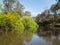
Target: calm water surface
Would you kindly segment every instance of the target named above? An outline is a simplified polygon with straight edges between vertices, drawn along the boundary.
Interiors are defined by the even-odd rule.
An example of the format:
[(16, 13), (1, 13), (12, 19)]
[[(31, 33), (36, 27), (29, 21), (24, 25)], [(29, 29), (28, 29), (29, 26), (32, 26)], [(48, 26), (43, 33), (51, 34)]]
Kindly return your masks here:
[(24, 41), (24, 45), (60, 45), (60, 35), (58, 36), (46, 36), (42, 37), (44, 36), (39, 36), (36, 34), (34, 34), (30, 40), (26, 40)]

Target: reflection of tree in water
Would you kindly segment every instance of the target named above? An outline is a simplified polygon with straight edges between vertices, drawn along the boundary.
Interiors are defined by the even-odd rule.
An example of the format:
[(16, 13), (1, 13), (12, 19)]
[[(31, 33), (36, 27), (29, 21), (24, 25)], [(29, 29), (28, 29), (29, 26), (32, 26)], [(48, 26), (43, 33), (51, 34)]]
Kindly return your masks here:
[(24, 38), (26, 39), (23, 40), (27, 41), (30, 41), (32, 38), (33, 34), (31, 32), (30, 34), (26, 34)]
[(46, 45), (60, 45), (60, 40), (59, 35), (51, 36), (44, 36), (38, 35), (39, 37), (43, 37), (45, 40), (46, 41)]
[(56, 29), (52, 29), (48, 28), (47, 24), (46, 26), (40, 26), (37, 31), (37, 34), (40, 35), (44, 36), (55, 35), (56, 36), (60, 34), (60, 30)]
[(48, 42), (52, 41), (51, 40), (51, 36), (48, 36), (43, 38)]
[(0, 44), (3, 45), (21, 45), (19, 44), (23, 45), (22, 39), (23, 41), (23, 39), (21, 35), (19, 37), (16, 33), (16, 36), (15, 33), (8, 33), (8, 35), (6, 34), (2, 34), (4, 35), (0, 36)]
[[(60, 43), (59, 36), (55, 36), (54, 38), (49, 36), (48, 37), (44, 37), (45, 41), (46, 39), (47, 44), (51, 44), (52, 42), (52, 45), (60, 45)], [(53, 39), (52, 40), (52, 38), (53, 38)]]
[(56, 38), (52, 40), (53, 45), (60, 45), (60, 41), (59, 36), (56, 36)]
[(46, 41), (46, 45), (52, 45), (52, 43), (51, 36), (46, 36), (48, 37), (44, 37), (45, 41)]
[(37, 32), (38, 35), (43, 36), (50, 36), (51, 34), (52, 33), (50, 29), (46, 27), (41, 27), (43, 28), (40, 28)]

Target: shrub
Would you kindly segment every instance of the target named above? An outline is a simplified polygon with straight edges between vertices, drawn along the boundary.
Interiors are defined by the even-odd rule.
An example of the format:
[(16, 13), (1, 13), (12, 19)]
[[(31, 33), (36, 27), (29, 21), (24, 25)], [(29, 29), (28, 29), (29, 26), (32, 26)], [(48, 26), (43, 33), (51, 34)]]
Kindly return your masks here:
[(23, 35), (24, 27), (20, 19), (20, 16), (15, 12), (10, 12), (6, 14), (2, 13), (0, 13), (0, 45), (19, 45), (16, 43), (19, 43), (20, 44), (22, 33)]
[(38, 26), (33, 19), (29, 16), (23, 16), (22, 19), (21, 19), (23, 24), (25, 28), (26, 33), (32, 33), (36, 32), (36, 31), (38, 27)]
[(0, 29), (3, 29), (3, 27), (5, 31), (16, 31), (22, 33), (24, 29), (24, 27), (20, 19), (20, 17), (16, 12), (12, 13), (10, 12), (7, 14), (0, 14)]

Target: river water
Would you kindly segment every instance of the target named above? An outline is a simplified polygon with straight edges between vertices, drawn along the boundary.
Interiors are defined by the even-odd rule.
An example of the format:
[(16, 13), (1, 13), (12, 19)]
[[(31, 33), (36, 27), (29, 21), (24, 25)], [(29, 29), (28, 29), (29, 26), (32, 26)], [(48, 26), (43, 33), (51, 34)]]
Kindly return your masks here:
[(60, 35), (56, 36), (40, 36), (36, 34), (34, 34), (30, 40), (24, 40), (24, 45), (60, 45)]

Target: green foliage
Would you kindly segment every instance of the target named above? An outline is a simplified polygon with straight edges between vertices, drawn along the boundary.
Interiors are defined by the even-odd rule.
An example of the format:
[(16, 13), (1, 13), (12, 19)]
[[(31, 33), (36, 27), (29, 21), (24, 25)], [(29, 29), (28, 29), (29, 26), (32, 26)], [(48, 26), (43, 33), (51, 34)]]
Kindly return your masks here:
[(23, 25), (24, 23), (25, 31), (28, 33), (32, 33), (36, 32), (36, 31), (38, 27), (38, 26), (34, 20), (29, 16), (23, 16), (22, 19), (21, 18)]
[(24, 27), (20, 19), (19, 15), (15, 12), (10, 12), (7, 14), (0, 13), (0, 30), (9, 31), (16, 31), (20, 33), (22, 33), (24, 29)]
[(20, 17), (16, 12), (12, 11), (13, 12), (10, 12), (6, 14), (4, 13), (0, 13), (0, 45), (20, 45), (20, 43), (23, 37), (22, 36), (24, 35), (22, 35), (24, 31), (24, 26), (21, 21), (20, 18)]

